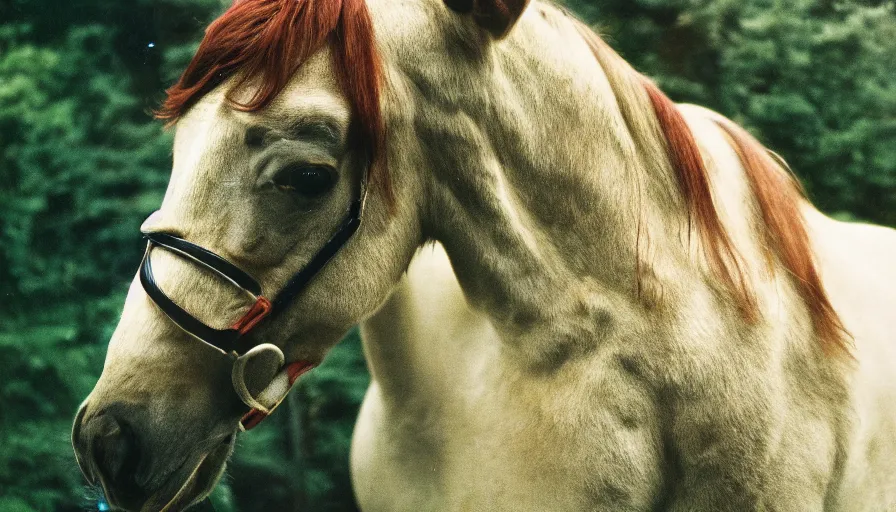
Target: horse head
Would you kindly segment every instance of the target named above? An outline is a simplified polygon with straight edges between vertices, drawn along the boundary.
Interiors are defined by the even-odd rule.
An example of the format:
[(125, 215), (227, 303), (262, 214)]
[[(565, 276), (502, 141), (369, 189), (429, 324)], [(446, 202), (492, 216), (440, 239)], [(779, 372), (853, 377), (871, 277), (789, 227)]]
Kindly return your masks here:
[[(352, 325), (373, 313), (388, 295), (423, 240), (419, 217), (425, 192), (413, 175), (414, 151), (403, 151), (388, 137), (390, 130), (383, 108), (386, 72), (374, 38), (374, 20), (363, 0), (246, 0), (238, 2), (210, 27), (193, 61), (170, 93), (158, 115), (176, 125), (171, 179), (161, 207), (141, 227), (148, 241), (145, 259), (129, 290), (118, 327), (111, 338), (102, 375), (76, 416), (72, 437), (79, 464), (89, 480), (102, 486), (113, 506), (142, 510), (184, 509), (207, 495), (220, 477), (239, 429), (251, 427), (274, 409), (298, 375), (315, 365)], [(489, 0), (427, 7), (485, 34), (505, 34), (526, 3)]]

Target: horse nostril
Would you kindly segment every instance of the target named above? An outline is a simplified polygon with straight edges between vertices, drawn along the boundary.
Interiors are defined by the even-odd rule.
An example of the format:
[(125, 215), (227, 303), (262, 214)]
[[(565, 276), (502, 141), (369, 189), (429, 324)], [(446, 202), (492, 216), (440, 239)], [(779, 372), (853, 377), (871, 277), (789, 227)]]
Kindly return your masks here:
[(81, 436), (87, 443), (87, 460), (93, 465), (95, 475), (100, 478), (110, 499), (114, 498), (120, 503), (130, 502), (143, 498), (144, 492), (136, 482), (135, 477), (141, 457), (141, 450), (139, 440), (132, 426), (127, 422), (116, 417), (112, 413), (106, 412), (89, 419), (82, 428)]
[(120, 480), (126, 466), (133, 464), (138, 461), (139, 455), (135, 437), (129, 425), (123, 424), (108, 414), (96, 419), (101, 422), (97, 428), (93, 439), (96, 461), (104, 475), (115, 482)]

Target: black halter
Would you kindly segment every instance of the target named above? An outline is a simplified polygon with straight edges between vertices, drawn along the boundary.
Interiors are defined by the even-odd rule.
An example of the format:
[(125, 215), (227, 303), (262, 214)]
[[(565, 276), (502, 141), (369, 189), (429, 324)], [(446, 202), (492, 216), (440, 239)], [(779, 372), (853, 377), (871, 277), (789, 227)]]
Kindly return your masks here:
[[(358, 195), (352, 202), (348, 212), (337, 231), (315, 255), (308, 264), (293, 276), (272, 302), (263, 296), (260, 284), (249, 274), (215, 253), (171, 234), (160, 232), (143, 232), (143, 236), (148, 240), (140, 271), (140, 281), (147, 294), (160, 309), (176, 324), (187, 333), (227, 354), (241, 355), (253, 346), (238, 346), (239, 338), (253, 328), (266, 317), (274, 317), (281, 313), (352, 237), (360, 225), (367, 190), (365, 180), (361, 184)], [(208, 326), (175, 303), (158, 285), (154, 279), (150, 257), (150, 253), (155, 246), (162, 247), (192, 260), (245, 291), (255, 300), (255, 305), (230, 329), (216, 329)]]

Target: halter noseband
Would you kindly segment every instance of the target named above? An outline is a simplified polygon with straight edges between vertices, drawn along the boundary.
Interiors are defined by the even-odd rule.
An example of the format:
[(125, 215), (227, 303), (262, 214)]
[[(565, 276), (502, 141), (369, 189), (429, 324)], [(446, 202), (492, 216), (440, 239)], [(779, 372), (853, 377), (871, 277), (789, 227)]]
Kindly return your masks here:
[[(271, 302), (262, 293), (261, 285), (249, 274), (215, 253), (172, 234), (161, 232), (141, 232), (148, 242), (139, 273), (141, 283), (148, 296), (178, 327), (199, 340), (215, 348), (224, 354), (239, 357), (258, 345), (240, 344), (241, 338), (267, 317), (275, 317), (282, 313), (299, 294), (352, 237), (360, 226), (367, 191), (366, 179), (361, 182), (359, 193), (352, 203), (346, 216), (335, 233), (314, 256), (309, 263), (295, 274)], [(252, 307), (229, 329), (215, 329), (205, 324), (174, 302), (158, 285), (153, 275), (150, 254), (154, 247), (162, 247), (189, 259), (209, 270), (246, 292), (255, 301)], [(280, 401), (269, 407), (262, 409), (257, 406), (257, 402), (244, 398), (240, 397), (253, 408), (242, 418), (240, 425), (243, 430), (251, 429), (267, 416)], [(314, 366), (304, 360), (288, 364), (284, 370), (286, 381), (284, 395), (301, 374)]]

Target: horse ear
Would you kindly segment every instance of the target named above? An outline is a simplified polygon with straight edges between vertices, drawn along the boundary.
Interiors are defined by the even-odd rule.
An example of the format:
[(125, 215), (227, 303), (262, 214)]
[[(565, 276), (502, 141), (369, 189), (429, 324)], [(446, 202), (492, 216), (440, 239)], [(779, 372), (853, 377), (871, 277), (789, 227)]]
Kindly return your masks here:
[(498, 39), (507, 35), (523, 13), (530, 0), (444, 0), (447, 6), (453, 10), (462, 14), (471, 14), (478, 25), (485, 29)]

